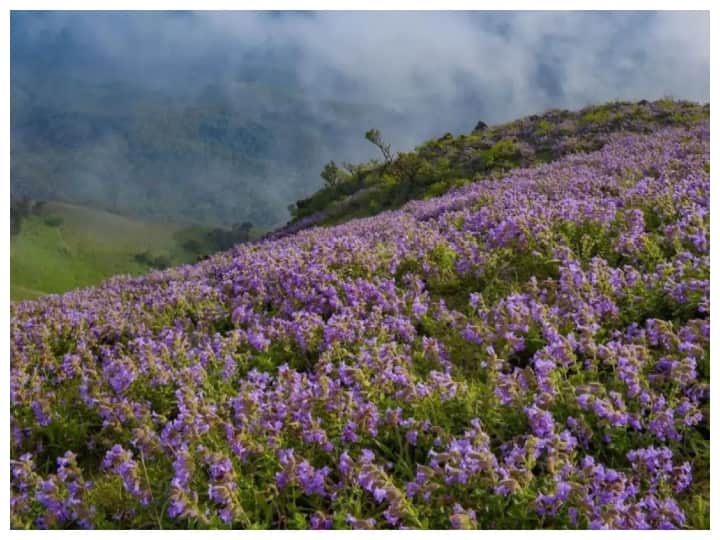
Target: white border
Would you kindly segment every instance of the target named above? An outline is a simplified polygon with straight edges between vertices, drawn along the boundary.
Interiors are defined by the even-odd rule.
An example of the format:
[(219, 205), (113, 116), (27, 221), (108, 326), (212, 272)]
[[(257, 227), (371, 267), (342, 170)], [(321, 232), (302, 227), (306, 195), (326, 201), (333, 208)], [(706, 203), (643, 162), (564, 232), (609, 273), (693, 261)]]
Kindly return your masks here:
[[(5, 208), (9, 209), (10, 90), (9, 77), (10, 60), (9, 47), (9, 32), (10, 10), (249, 10), (293, 9), (298, 10), (342, 9), (347, 10), (568, 10), (710, 10), (711, 80), (711, 103), (716, 102), (718, 86), (716, 82), (717, 70), (713, 69), (712, 59), (716, 58), (719, 27), (715, 22), (710, 1), (687, 0), (683, 2), (662, 1), (614, 0), (584, 2), (580, 5), (567, 1), (546, 1), (541, 3), (524, 0), (489, 1), (451, 0), (436, 2), (417, 0), (354, 1), (334, 2), (329, 0), (299, 1), (278, 0), (237, 2), (210, 0), (202, 2), (187, 0), (103, 1), (27, 1), (9, 0), (7, 10), (0, 22), (0, 35), (3, 41), (0, 69), (6, 80), (1, 89), (4, 104), (0, 134), (2, 173), (4, 188), (1, 195)], [(0, 520), (9, 530), (9, 236), (9, 221), (7, 213), (0, 234), (1, 249), (6, 255), (0, 268), (6, 287), (3, 294), (5, 308), (2, 312), (2, 349), (7, 357), (2, 374), (2, 457), (2, 493), (0, 505)], [(489, 535), (496, 538), (568, 538), (577, 536), (577, 531), (493, 531), (471, 532), (449, 531), (377, 531), (364, 533), (359, 531), (313, 533), (300, 531), (244, 531), (239, 534), (249, 538), (268, 538), (272, 536), (288, 538), (318, 534), (334, 538), (370, 535), (374, 538), (402, 535), (428, 539), (435, 538), (440, 534), (466, 538)], [(656, 539), (687, 537), (711, 538), (711, 531), (616, 531), (609, 532), (588, 531), (582, 535), (622, 537), (639, 536)], [(196, 538), (205, 531), (105, 531), (97, 534), (116, 539), (122, 535), (185, 538)], [(11, 531), (12, 536), (39, 537), (46, 534), (60, 534), (72, 536), (91, 534), (83, 531), (64, 531), (57, 533), (38, 531)], [(711, 401), (711, 446), (720, 407), (717, 398)], [(718, 526), (718, 519), (712, 519), (718, 509), (717, 489), (711, 491), (711, 526)], [(711, 330), (711, 364), (719, 366), (716, 345), (716, 330)], [(717, 189), (711, 189), (711, 215), (720, 215)], [(711, 458), (711, 484), (718, 478), (719, 458)], [(718, 305), (718, 287), (711, 282), (711, 305)], [(711, 243), (711, 268), (717, 260), (717, 242)], [(711, 133), (717, 133), (718, 123), (711, 106)], [(711, 136), (711, 156), (717, 156), (717, 136)], [(711, 237), (716, 238), (718, 217), (711, 219)], [(213, 534), (229, 535), (239, 533), (227, 531), (213, 531)], [(714, 166), (710, 169), (713, 180), (717, 176)]]

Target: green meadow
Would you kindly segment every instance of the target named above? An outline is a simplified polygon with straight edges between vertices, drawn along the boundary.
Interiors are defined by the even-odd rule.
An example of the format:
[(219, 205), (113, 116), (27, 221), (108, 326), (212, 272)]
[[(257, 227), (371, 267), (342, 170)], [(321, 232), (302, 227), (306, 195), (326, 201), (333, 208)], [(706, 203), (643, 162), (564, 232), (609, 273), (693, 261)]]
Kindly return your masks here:
[(176, 265), (195, 261), (199, 254), (182, 246), (188, 243), (197, 246), (202, 246), (207, 228), (144, 221), (78, 205), (56, 202), (47, 202), (40, 211), (29, 216), (23, 221), (20, 233), (11, 237), (11, 300), (16, 301), (98, 284), (113, 275), (122, 274), (140, 275), (157, 266)]

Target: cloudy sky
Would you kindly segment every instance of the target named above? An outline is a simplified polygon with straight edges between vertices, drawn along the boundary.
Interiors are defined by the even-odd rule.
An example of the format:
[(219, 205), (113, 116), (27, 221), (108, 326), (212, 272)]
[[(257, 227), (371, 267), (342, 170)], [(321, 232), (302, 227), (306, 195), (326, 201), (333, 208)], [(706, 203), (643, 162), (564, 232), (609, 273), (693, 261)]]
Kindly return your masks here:
[[(590, 103), (615, 99), (651, 99), (666, 96), (702, 101), (709, 101), (709, 17), (707, 13), (660, 12), (654, 13), (510, 12), (366, 12), (260, 13), (256, 12), (86, 13), (57, 12), (43, 16), (15, 13), (12, 19), (12, 32), (17, 54), (42, 52), (47, 61), (54, 61), (47, 44), (72, 43), (74, 69), (86, 62), (87, 69), (111, 69), (114, 77), (132, 77), (149, 85), (188, 89), (217, 77), (238, 78), (249, 64), (263, 64), (259, 77), (279, 76), (284, 84), (297, 83), (320, 97), (340, 97), (433, 115), (432, 110), (445, 114), (464, 103), (480, 104), (491, 122), (504, 120), (551, 107), (575, 108)], [(58, 46), (56, 54), (69, 53)]]

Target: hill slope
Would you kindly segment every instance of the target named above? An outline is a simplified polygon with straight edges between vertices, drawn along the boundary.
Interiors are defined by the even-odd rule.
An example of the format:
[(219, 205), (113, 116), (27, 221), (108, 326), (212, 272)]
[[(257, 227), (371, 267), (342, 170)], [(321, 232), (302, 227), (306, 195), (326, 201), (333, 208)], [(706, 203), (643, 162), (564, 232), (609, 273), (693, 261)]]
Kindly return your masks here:
[(553, 110), (496, 126), (487, 126), (480, 121), (472, 133), (454, 136), (450, 133), (420, 145), (414, 152), (400, 153), (383, 162), (375, 161), (351, 167), (350, 171), (342, 171), (335, 184), (326, 186), (309, 198), (297, 201), (289, 229), (296, 230), (310, 223), (332, 224), (356, 217), (369, 216), (390, 208), (396, 208), (410, 200), (436, 196), (467, 183), (501, 175), (514, 168), (549, 162), (568, 154), (591, 151), (603, 148), (611, 134), (621, 132), (648, 133), (663, 127), (693, 125), (709, 119), (709, 106), (666, 99), (653, 102), (643, 100), (637, 103), (617, 102), (588, 107), (579, 111)]
[(645, 135), (611, 135), (601, 150), (511, 172), (505, 177), (472, 183), (449, 194), (364, 219), (243, 246), (203, 262), (137, 277), (119, 277), (93, 288), (11, 306), (12, 526), (17, 527), (194, 527), (645, 528), (707, 528), (709, 522), (709, 125), (702, 121), (697, 126), (661, 130)]
[(102, 280), (118, 274), (141, 274), (158, 265), (176, 265), (194, 261), (198, 254), (182, 248), (182, 241), (193, 238), (200, 244), (203, 240), (204, 229), (143, 221), (88, 207), (51, 201), (44, 204), (40, 212), (33, 214), (23, 221), (19, 234), (12, 236), (10, 250), (11, 272), (11, 300), (19, 300), (99, 284)]

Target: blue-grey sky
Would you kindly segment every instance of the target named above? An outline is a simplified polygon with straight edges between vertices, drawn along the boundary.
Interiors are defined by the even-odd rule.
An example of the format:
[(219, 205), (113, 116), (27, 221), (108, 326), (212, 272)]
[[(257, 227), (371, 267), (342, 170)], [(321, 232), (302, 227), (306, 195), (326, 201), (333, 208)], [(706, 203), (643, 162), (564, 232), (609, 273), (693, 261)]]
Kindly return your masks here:
[(27, 64), (29, 55), (40, 68), (43, 62), (65, 62), (69, 70), (91, 70), (171, 90), (190, 90), (210, 81), (243, 79), (243, 72), (252, 71), (257, 78), (299, 84), (322, 98), (346, 98), (417, 112), (442, 123), (430, 109), (443, 115), (465, 102), (480, 103), (490, 121), (504, 120), (551, 107), (575, 108), (590, 103), (615, 99), (649, 99), (667, 96), (702, 101), (709, 101), (709, 17), (707, 13), (557, 12), (321, 12), (317, 13), (187, 12), (162, 13), (154, 12), (56, 12), (42, 15), (16, 12), (11, 19), (15, 64)]

